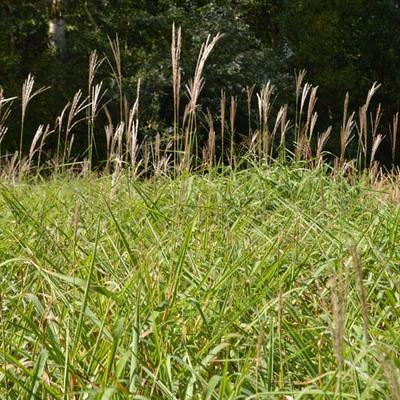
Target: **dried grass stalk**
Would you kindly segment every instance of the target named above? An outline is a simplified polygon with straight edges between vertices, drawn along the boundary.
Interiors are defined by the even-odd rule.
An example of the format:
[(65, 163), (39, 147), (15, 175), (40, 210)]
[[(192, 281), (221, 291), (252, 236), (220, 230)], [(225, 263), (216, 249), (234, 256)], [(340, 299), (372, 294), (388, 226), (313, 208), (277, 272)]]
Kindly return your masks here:
[(360, 299), (362, 316), (363, 320), (363, 324), (364, 336), (367, 343), (369, 342), (369, 314), (364, 283), (363, 276), (363, 272), (359, 253), (357, 248), (354, 244), (351, 249), (351, 255), (352, 263), (355, 269), (356, 273), (356, 281)]
[(208, 109), (207, 111), (206, 120), (207, 120), (208, 126), (209, 127), (208, 140), (205, 157), (205, 161), (210, 168), (213, 166), (215, 157), (215, 132), (213, 118), (211, 113)]
[(343, 119), (341, 128), (340, 133), (340, 153), (339, 166), (342, 167), (345, 161), (346, 150), (348, 146), (352, 139), (352, 131), (355, 125), (354, 118), (355, 113), (354, 112), (348, 117), (349, 92), (346, 95), (344, 105)]
[(399, 113), (397, 112), (393, 117), (392, 125), (390, 127), (389, 125), (389, 130), (391, 142), (392, 159), (393, 165), (396, 161), (396, 155), (397, 143), (398, 129)]
[[(261, 151), (264, 158), (266, 161), (268, 159), (270, 148), (270, 133), (268, 124), (269, 120), (269, 116), (271, 108), (271, 99), (274, 88), (270, 81), (262, 89), (257, 95), (258, 102), (259, 122), (259, 127), (261, 143), (260, 151)], [(261, 154), (258, 155), (261, 156)]]
[(230, 109), (230, 154), (229, 158), (230, 164), (233, 168), (235, 161), (235, 126), (237, 107), (237, 100), (235, 97), (231, 96)]
[(346, 308), (346, 281), (344, 276), (342, 274), (334, 276), (330, 280), (331, 295), (332, 315), (332, 320), (333, 324), (332, 328), (333, 338), (333, 345), (338, 367), (339, 371), (342, 371), (343, 365), (343, 350), (345, 326)]
[(332, 131), (332, 127), (330, 127), (321, 134), (319, 136), (317, 140), (317, 150), (316, 154), (317, 166), (318, 167), (322, 166), (323, 162), (323, 150), (330, 136)]
[(223, 163), (225, 152), (224, 145), (225, 140), (224, 136), (225, 124), (225, 117), (226, 101), (226, 97), (225, 92), (222, 88), (221, 92), (220, 101), (220, 120), (221, 140), (221, 159), (222, 163)]
[(175, 24), (173, 24), (172, 29), (171, 59), (172, 63), (172, 79), (173, 89), (174, 111), (174, 135), (173, 139), (175, 144), (175, 152), (179, 151), (178, 135), (179, 129), (179, 121), (180, 99), (181, 77), (180, 57), (181, 55), (181, 26), (176, 31)]

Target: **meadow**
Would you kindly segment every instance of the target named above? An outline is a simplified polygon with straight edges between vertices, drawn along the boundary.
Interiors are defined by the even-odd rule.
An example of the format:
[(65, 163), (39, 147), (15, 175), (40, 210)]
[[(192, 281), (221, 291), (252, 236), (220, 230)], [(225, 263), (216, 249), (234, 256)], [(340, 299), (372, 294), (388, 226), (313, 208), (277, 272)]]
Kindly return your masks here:
[[(88, 96), (79, 91), (61, 113), (54, 126), (39, 126), (27, 150), (25, 119), (29, 103), (45, 89), (34, 89), (34, 78), (29, 76), (22, 87), (19, 151), (0, 154), (0, 397), (7, 399), (369, 399), (400, 399), (399, 375), (400, 307), (399, 265), (400, 179), (396, 168), (398, 113), (389, 128), (393, 169), (382, 169), (375, 156), (384, 138), (380, 124), (382, 109), (370, 110), (371, 100), (380, 86), (374, 83), (357, 115), (349, 110), (349, 95), (345, 99), (337, 155), (325, 150), (333, 127), (317, 133), (317, 88), (304, 82), (305, 72), (296, 74), (295, 118), (291, 121), (288, 105), (275, 109), (273, 84), (267, 83), (257, 94), (254, 87), (248, 89), (249, 121), (254, 97), (257, 104), (258, 125), (244, 135), (236, 129), (236, 99), (221, 93), (219, 114), (199, 113), (199, 97), (204, 84), (203, 69), (220, 36), (208, 38), (201, 49), (193, 78), (186, 87), (188, 100), (185, 109), (181, 103), (180, 31), (173, 28), (172, 39), (174, 123), (170, 132), (140, 141), (139, 104), (141, 85), (131, 106), (123, 93), (119, 42), (110, 41), (115, 60), (109, 61), (120, 87), (118, 124), (102, 105), (103, 83), (95, 83), (96, 71), (102, 61), (94, 51), (90, 56)], [(94, 164), (96, 119), (103, 110), (110, 122), (104, 127), (107, 154), (104, 163)], [(16, 100), (0, 92), (0, 142), (7, 134), (7, 119)], [(87, 124), (87, 147), (79, 159), (72, 153), (77, 124)], [(45, 146), (51, 134), (57, 144), (50, 154)], [(200, 125), (208, 131), (205, 141), (199, 137)], [(355, 149), (355, 157), (348, 159), (350, 145)]]
[(400, 215), (398, 181), (372, 184), (367, 174), (351, 182), (343, 176), (330, 174), (326, 169), (314, 170), (295, 164), (288, 166), (277, 164), (267, 168), (254, 165), (242, 171), (212, 171), (203, 175), (183, 175), (177, 178), (161, 177), (138, 183), (124, 176), (113, 190), (110, 177), (55, 180), (32, 184), (1, 185), (1, 349), (0, 392), (2, 398), (107, 399), (111, 398), (164, 399), (301, 399), (344, 399), (399, 398), (398, 365), (400, 308), (398, 271), (400, 252), (398, 244)]

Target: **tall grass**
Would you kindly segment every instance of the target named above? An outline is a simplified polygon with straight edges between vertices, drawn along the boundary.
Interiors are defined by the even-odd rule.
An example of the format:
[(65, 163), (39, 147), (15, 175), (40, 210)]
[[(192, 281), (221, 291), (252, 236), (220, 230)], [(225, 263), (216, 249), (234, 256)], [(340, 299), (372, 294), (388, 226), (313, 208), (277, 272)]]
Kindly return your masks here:
[[(304, 70), (295, 74), (295, 105), (276, 105), (273, 83), (247, 89), (248, 132), (239, 132), (237, 121), (238, 98), (221, 89), (218, 111), (205, 110), (206, 141), (200, 138), (202, 115), (199, 108), (207, 61), (223, 36), (209, 37), (201, 48), (193, 79), (185, 86), (188, 98), (185, 108), (181, 96), (181, 30), (172, 27), (172, 93), (174, 108), (172, 136), (159, 131), (154, 138), (142, 139), (139, 118), (140, 82), (132, 105), (125, 96), (119, 39), (111, 42), (113, 61), (108, 61), (118, 87), (118, 116), (114, 118), (108, 108), (105, 84), (95, 78), (102, 61), (95, 52), (90, 55), (87, 94), (79, 90), (61, 112), (55, 123), (38, 126), (28, 151), (24, 151), (26, 106), (41, 90), (33, 92), (34, 78), (29, 76), (23, 88), (20, 150), (11, 154), (0, 153), (1, 180), (0, 191), (0, 397), (14, 399), (342, 399), (399, 398), (399, 292), (400, 179), (396, 171), (383, 174), (375, 159), (383, 138), (381, 107), (371, 112), (371, 101), (380, 85), (374, 84), (357, 114), (349, 108), (349, 96), (345, 98), (338, 155), (326, 154), (333, 127), (317, 131), (317, 88), (306, 82)], [(98, 129), (97, 116), (104, 111), (107, 121), (104, 131), (107, 155), (103, 165), (95, 166), (94, 154)], [(0, 92), (0, 143), (7, 134), (7, 120), (17, 101)], [(77, 158), (72, 151), (78, 124), (86, 124), (88, 148)], [(397, 159), (398, 114), (394, 116), (389, 130), (393, 163)], [(58, 135), (55, 153), (47, 153), (45, 144), (50, 135)], [(350, 143), (357, 140), (357, 159), (348, 159)], [(254, 93), (258, 108), (252, 109)], [(254, 125), (251, 114), (259, 117)]]
[[(318, 88), (305, 81), (306, 74), (304, 70), (295, 74), (295, 105), (277, 105), (277, 97), (273, 84), (269, 82), (257, 91), (256, 86), (247, 87), (246, 98), (248, 121), (248, 133), (238, 131), (236, 119), (239, 101), (237, 96), (232, 95), (227, 99), (225, 88), (221, 88), (220, 111), (208, 110), (204, 113), (199, 113), (201, 91), (206, 83), (204, 73), (208, 59), (216, 45), (223, 46), (221, 34), (207, 38), (200, 50), (193, 78), (185, 84), (187, 101), (184, 107), (181, 93), (182, 68), (180, 64), (182, 39), (181, 28), (172, 27), (171, 53), (172, 75), (173, 120), (172, 133), (157, 132), (159, 136), (142, 138), (139, 120), (140, 80), (137, 85), (137, 97), (131, 106), (124, 91), (123, 60), (119, 39), (110, 40), (111, 58), (100, 58), (95, 50), (89, 56), (87, 96), (80, 89), (61, 112), (54, 125), (45, 123), (47, 136), (57, 134), (57, 145), (55, 151), (48, 151), (46, 146), (36, 147), (38, 137), (33, 133), (29, 152), (24, 150), (26, 116), (29, 103), (47, 87), (34, 91), (34, 77), (29, 75), (22, 88), (19, 148), (16, 154), (0, 154), (0, 167), (3, 177), (19, 178), (40, 176), (45, 166), (47, 173), (69, 172), (87, 174), (93, 171), (110, 174), (114, 168), (130, 170), (134, 176), (151, 174), (160, 171), (178, 174), (185, 170), (202, 169), (215, 164), (214, 160), (220, 164), (226, 163), (235, 168), (242, 156), (268, 162), (278, 154), (281, 162), (293, 151), (295, 161), (306, 160), (313, 166), (322, 166), (325, 156), (324, 148), (331, 137), (332, 127), (327, 127), (321, 132), (317, 131), (318, 115), (316, 109)], [(329, 154), (330, 162), (342, 170), (352, 163), (360, 170), (367, 168), (379, 171), (376, 156), (385, 137), (390, 138), (392, 162), (396, 162), (398, 118), (396, 113), (386, 135), (381, 124), (382, 110), (380, 104), (376, 111), (370, 110), (371, 102), (380, 85), (373, 83), (365, 102), (358, 110), (358, 121), (355, 120), (355, 111), (349, 110), (349, 93), (345, 97), (342, 124), (339, 134), (339, 147), (334, 161)], [(109, 111), (111, 99), (107, 99), (107, 89), (102, 81), (96, 82), (96, 74), (106, 59), (118, 89), (117, 106), (119, 111), (116, 122)], [(6, 99), (3, 89), (0, 95), (0, 145), (7, 136), (8, 128), (6, 122), (17, 99)], [(94, 162), (94, 153), (101, 129), (105, 131), (106, 160)], [(72, 151), (74, 142), (85, 143), (85, 139), (77, 137), (78, 125), (87, 124), (87, 147), (77, 154)], [(354, 137), (358, 138), (357, 159), (347, 159), (347, 150)], [(99, 113), (104, 113), (108, 122), (105, 127), (98, 126), (96, 120)], [(251, 114), (258, 115), (258, 128), (253, 130)], [(256, 92), (257, 109), (253, 110), (252, 98)], [(209, 138), (204, 140), (206, 134), (202, 126), (208, 126)], [(293, 116), (288, 110), (295, 109)], [(40, 125), (35, 133), (42, 131)]]
[(176, 178), (164, 176), (138, 183), (124, 176), (113, 184), (109, 178), (58, 179), (33, 185), (19, 184), (0, 188), (1, 298), (0, 397), (16, 399), (32, 398), (55, 399), (103, 398), (172, 399), (294, 398), (337, 399), (398, 398), (399, 304), (398, 266), (400, 261), (398, 245), (400, 209), (393, 195), (397, 182), (371, 185), (367, 176), (352, 184), (326, 167), (314, 170), (295, 165), (269, 164), (236, 171), (212, 172), (206, 175), (182, 174)]

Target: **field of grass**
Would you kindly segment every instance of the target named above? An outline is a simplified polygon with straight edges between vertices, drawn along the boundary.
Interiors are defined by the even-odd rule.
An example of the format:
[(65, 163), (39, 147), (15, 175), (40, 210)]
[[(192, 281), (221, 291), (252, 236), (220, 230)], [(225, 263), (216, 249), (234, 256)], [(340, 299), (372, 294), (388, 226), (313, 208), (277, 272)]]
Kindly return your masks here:
[(142, 181), (130, 179), (123, 174), (112, 189), (110, 177), (65, 179), (54, 177), (48, 182), (26, 183), (3, 183), (0, 187), (0, 339), (0, 399), (399, 399), (400, 303), (399, 264), (400, 208), (396, 182), (372, 183), (369, 176), (344, 177), (324, 168), (310, 170), (299, 163), (287, 166), (276, 163), (267, 168), (255, 165), (243, 171), (214, 171), (201, 175), (185, 173), (174, 179), (163, 176)]

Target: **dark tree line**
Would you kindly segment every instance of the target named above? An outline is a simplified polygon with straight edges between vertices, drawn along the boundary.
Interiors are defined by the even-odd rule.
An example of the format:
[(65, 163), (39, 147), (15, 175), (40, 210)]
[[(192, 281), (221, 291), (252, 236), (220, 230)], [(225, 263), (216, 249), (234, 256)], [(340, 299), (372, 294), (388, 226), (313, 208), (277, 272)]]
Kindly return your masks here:
[[(307, 69), (307, 81), (319, 86), (317, 107), (320, 125), (340, 126), (344, 95), (350, 91), (350, 105), (355, 111), (363, 103), (368, 89), (374, 81), (383, 83), (375, 102), (382, 102), (384, 111), (383, 124), (398, 110), (400, 99), (400, 37), (397, 33), (400, 22), (400, 7), (398, 1), (388, 0), (216, 0), (212, 1), (194, 0), (34, 0), (0, 0), (0, 85), (8, 96), (20, 96), (22, 82), (30, 72), (35, 76), (37, 86), (52, 86), (49, 90), (37, 97), (30, 106), (27, 124), (32, 135), (38, 124), (53, 121), (78, 89), (87, 87), (88, 59), (91, 50), (96, 49), (99, 54), (111, 57), (109, 38), (114, 39), (117, 34), (121, 45), (125, 95), (132, 101), (135, 97), (138, 78), (142, 81), (140, 111), (142, 135), (151, 135), (171, 126), (173, 114), (170, 57), (171, 27), (173, 22), (182, 27), (183, 38), (182, 51), (183, 83), (191, 78), (201, 44), (209, 33), (222, 32), (224, 36), (210, 59), (205, 72), (206, 82), (201, 100), (203, 110), (218, 108), (220, 91), (223, 87), (229, 95), (238, 96), (238, 128), (247, 121), (245, 101), (246, 88), (254, 84), (259, 87), (270, 79), (276, 87), (277, 103), (294, 102), (294, 70)], [(117, 96), (117, 82), (110, 70), (108, 63), (104, 62), (98, 72), (97, 81), (103, 80), (108, 89), (107, 100)], [(5, 143), (11, 150), (17, 145), (18, 111), (16, 107), (9, 121), (10, 130)], [(110, 106), (110, 112), (118, 113)]]

